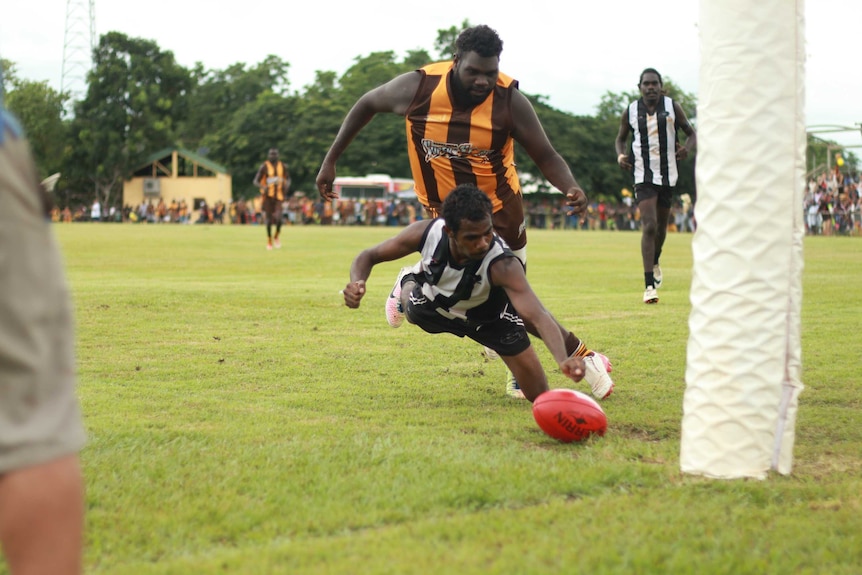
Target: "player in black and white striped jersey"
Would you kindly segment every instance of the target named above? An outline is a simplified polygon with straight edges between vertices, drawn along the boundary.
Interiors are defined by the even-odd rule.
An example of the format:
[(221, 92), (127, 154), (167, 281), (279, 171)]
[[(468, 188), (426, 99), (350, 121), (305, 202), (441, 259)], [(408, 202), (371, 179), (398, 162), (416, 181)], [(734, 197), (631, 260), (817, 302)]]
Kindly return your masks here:
[(394, 237), (361, 252), (354, 260), (350, 270), (350, 281), (342, 291), (347, 307), (357, 308), (365, 294), (366, 281), (375, 265), (420, 252), (420, 262), (399, 276), (398, 307), (407, 320), (429, 333), (447, 333), (469, 338), (497, 352), (517, 379), (525, 398), (531, 401), (548, 389), (547, 378), (527, 334), (541, 338), (565, 375), (578, 382), (586, 376), (594, 394), (599, 400), (611, 395), (614, 386), (599, 356), (594, 353), (581, 358), (579, 353), (582, 344), (571, 332), (560, 326), (538, 299), (527, 280), (524, 265), (493, 230), (491, 200), (473, 184), (460, 184), (443, 201), (442, 217), (413, 223)]
[[(621, 168), (631, 171), (634, 179), (635, 197), (639, 209), (642, 230), (641, 249), (643, 264), (645, 288), (643, 302), (649, 304), (658, 303), (657, 288), (662, 284), (662, 275), (659, 261), (666, 236), (672, 200), (678, 177), (677, 163), (692, 153), (696, 145), (696, 134), (679, 103), (664, 94), (661, 75), (654, 68), (647, 68), (641, 74), (638, 86), (642, 97), (629, 105), (622, 115), (618, 134), (615, 141), (617, 160)], [(686, 134), (685, 145), (679, 143), (677, 136), (679, 130)], [(630, 150), (626, 150), (629, 134), (633, 136)]]

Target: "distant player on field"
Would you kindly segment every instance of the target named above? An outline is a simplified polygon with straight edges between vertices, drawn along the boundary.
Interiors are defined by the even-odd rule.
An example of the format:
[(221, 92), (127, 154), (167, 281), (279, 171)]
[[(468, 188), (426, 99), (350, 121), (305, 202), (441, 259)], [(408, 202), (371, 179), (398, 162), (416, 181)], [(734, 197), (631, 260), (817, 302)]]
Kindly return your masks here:
[[(281, 248), (280, 235), (282, 224), (282, 207), (290, 188), (291, 180), (287, 165), (279, 160), (279, 153), (277, 148), (271, 148), (268, 153), (268, 158), (260, 167), (253, 181), (260, 190), (262, 199), (262, 208), (265, 220), (267, 235), (267, 250)], [(275, 233), (273, 237), (272, 228), (275, 224)]]
[[(695, 149), (696, 135), (679, 103), (664, 95), (661, 75), (654, 68), (647, 68), (641, 74), (638, 86), (642, 97), (629, 105), (622, 115), (618, 134), (615, 141), (618, 165), (623, 169), (632, 171), (634, 179), (635, 197), (639, 211), (642, 229), (641, 248), (645, 287), (643, 301), (647, 304), (654, 304), (659, 302), (657, 291), (663, 280), (659, 261), (667, 232), (668, 221), (678, 176), (677, 162), (683, 160)], [(680, 129), (686, 134), (685, 146), (677, 142), (677, 133)], [(626, 150), (628, 135), (632, 133), (631, 156)]]

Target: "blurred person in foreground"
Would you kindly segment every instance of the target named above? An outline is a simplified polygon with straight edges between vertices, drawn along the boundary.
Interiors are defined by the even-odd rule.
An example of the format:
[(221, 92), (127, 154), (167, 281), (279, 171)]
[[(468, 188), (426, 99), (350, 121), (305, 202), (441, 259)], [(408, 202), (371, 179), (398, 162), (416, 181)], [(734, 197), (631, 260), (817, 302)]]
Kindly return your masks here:
[(4, 108), (0, 91), (0, 282), (0, 547), (12, 575), (65, 575), (81, 573), (84, 521), (84, 484), (77, 454), (85, 443), (85, 434), (75, 390), (74, 332), (70, 298), (60, 254), (49, 223), (50, 199), (39, 181), (29, 145), (16, 119)]

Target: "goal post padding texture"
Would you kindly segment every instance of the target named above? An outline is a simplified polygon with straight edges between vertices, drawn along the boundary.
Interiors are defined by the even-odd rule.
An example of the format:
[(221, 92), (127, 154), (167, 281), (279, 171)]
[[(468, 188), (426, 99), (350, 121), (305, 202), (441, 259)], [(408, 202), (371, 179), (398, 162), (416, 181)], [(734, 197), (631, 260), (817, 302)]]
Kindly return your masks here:
[(700, 68), (697, 118), (698, 144), (696, 171), (696, 231), (692, 239), (693, 265), (680, 460), (682, 472), (716, 478), (765, 478), (770, 468), (787, 475), (791, 470), (798, 396), (802, 389), (800, 335), (804, 176), (806, 136), (804, 116), (804, 2), (783, 0), (700, 0)]

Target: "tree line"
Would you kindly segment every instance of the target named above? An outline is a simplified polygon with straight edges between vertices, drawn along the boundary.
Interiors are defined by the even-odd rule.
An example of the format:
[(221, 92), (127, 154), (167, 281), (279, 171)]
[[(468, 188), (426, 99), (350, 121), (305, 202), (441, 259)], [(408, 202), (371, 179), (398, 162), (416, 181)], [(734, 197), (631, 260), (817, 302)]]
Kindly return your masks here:
[[(18, 77), (14, 62), (1, 60), (7, 106), (19, 117), (29, 137), (40, 173), (44, 176), (61, 172), (54, 199), (61, 207), (90, 204), (95, 197), (105, 206), (120, 206), (123, 181), (131, 177), (153, 152), (176, 145), (188, 149), (226, 167), (232, 176), (234, 200), (258, 194), (250, 182), (270, 147), (277, 147), (292, 171), (293, 189), (315, 193), (314, 182), (320, 163), (348, 110), (362, 94), (400, 74), (452, 55), (456, 35), (470, 23), (466, 21), (459, 27), (439, 30), (433, 43), (437, 59), (424, 50), (410, 51), (400, 59), (392, 50), (355, 57), (353, 65), (340, 76), (335, 71), (318, 71), (313, 83), (298, 90), (289, 83), (290, 63), (273, 54), (256, 64), (236, 63), (224, 69), (207, 69), (199, 62), (189, 69), (178, 64), (172, 52), (161, 48), (153, 41), (111, 31), (101, 36), (94, 53), (85, 96), (78, 102), (42, 83)], [(623, 188), (631, 187), (630, 175), (618, 169), (613, 146), (621, 115), (627, 104), (640, 96), (636, 91), (621, 93), (605, 92), (592, 116), (573, 115), (549, 106), (544, 96), (527, 94), (554, 145), (570, 166), (590, 198), (619, 201)], [(339, 176), (385, 173), (395, 177), (411, 178), (405, 142), (403, 118), (380, 114), (363, 130), (339, 161)], [(696, 124), (696, 99), (665, 78), (665, 91), (682, 104), (692, 122)], [(534, 181), (545, 182), (525, 151), (515, 147), (520, 174)], [(679, 192), (695, 195), (692, 158), (682, 165)], [(546, 183), (539, 191), (551, 191)]]

